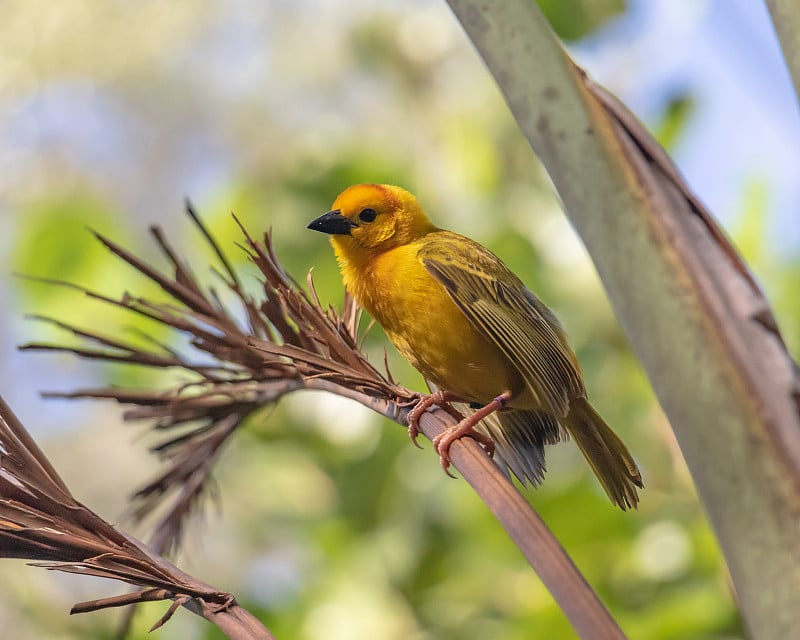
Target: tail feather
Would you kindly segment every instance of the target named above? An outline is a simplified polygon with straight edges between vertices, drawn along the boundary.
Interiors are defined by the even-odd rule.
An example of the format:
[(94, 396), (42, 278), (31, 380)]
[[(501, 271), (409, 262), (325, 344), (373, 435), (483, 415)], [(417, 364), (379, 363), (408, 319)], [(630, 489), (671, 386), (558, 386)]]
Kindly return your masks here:
[[(496, 412), (486, 417), (479, 426), (494, 440), (496, 446), (495, 460), (501, 468), (510, 472), (524, 485), (538, 486), (543, 481), (546, 470), (544, 448), (545, 444), (553, 444), (571, 437), (577, 445), (613, 503), (623, 509), (636, 508), (639, 500), (637, 488), (643, 488), (642, 478), (638, 467), (624, 444), (585, 398), (572, 399), (568, 416), (558, 421), (551, 415), (539, 411), (511, 409)], [(456, 408), (465, 416), (472, 411), (466, 404), (456, 404)]]
[(603, 420), (585, 398), (579, 398), (572, 401), (569, 414), (562, 422), (567, 431), (579, 448), (611, 500), (622, 509), (636, 508), (639, 500), (636, 488), (643, 488), (641, 473), (631, 455), (622, 441)]
[(523, 485), (530, 484), (535, 487), (542, 482), (546, 468), (545, 464), (544, 445), (557, 443), (564, 435), (557, 422), (551, 415), (542, 412), (515, 409), (493, 413), (483, 421), (485, 428), (496, 444), (495, 460), (502, 467), (506, 467), (518, 478)]

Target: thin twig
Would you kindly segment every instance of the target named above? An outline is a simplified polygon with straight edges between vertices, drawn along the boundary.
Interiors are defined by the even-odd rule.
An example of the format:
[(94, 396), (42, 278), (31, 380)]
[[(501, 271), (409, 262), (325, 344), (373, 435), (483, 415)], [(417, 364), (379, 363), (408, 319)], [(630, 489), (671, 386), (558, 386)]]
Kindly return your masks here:
[(80, 603), (73, 606), (71, 613), (80, 613), (150, 601), (169, 600), (173, 603), (157, 624), (166, 622), (179, 605), (210, 620), (234, 640), (268, 640), (274, 638), (267, 629), (237, 604), (232, 594), (221, 591), (190, 576), (149, 550), (140, 542), (110, 525), (89, 509), (75, 500), (63, 481), (5, 402), (0, 397), (0, 557), (31, 559), (33, 565), (53, 570), (113, 579), (144, 588), (132, 593)]

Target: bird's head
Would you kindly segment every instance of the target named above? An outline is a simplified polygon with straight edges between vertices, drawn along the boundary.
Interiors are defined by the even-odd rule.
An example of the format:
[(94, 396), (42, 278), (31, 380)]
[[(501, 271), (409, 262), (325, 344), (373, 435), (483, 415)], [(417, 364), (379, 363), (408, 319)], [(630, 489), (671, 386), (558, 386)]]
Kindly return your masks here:
[(331, 210), (310, 223), (308, 228), (330, 234), (337, 254), (352, 259), (363, 258), (412, 242), (435, 228), (413, 194), (397, 186), (374, 184), (359, 184), (346, 189), (335, 199)]

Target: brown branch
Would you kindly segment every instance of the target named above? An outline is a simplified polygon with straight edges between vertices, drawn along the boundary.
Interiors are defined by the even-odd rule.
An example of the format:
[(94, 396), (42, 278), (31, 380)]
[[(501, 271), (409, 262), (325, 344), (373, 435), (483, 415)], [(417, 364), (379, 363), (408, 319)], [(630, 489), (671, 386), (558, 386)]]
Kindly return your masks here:
[[(60, 349), (93, 359), (134, 362), (167, 367), (179, 366), (194, 375), (194, 382), (168, 390), (89, 389), (51, 396), (113, 399), (132, 408), (125, 412), (125, 420), (148, 420), (168, 437), (154, 450), (169, 462), (163, 474), (136, 493), (133, 514), (138, 520), (148, 515), (170, 495), (175, 496), (154, 533), (155, 548), (162, 552), (178, 544), (187, 514), (196, 508), (221, 447), (250, 413), (300, 389), (325, 390), (356, 401), (404, 426), (419, 395), (394, 383), (370, 364), (357, 345), (359, 314), (352, 300), (346, 298), (343, 312), (322, 308), (309, 276), (307, 293), (284, 271), (273, 250), (269, 232), (259, 244), (242, 228), (247, 254), (263, 275), (264, 298), (257, 300), (244, 293), (236, 273), (191, 207), (188, 213), (223, 264), (227, 290), (244, 310), (248, 326), (242, 326), (213, 290), (205, 291), (192, 277), (185, 262), (171, 248), (161, 230), (152, 233), (174, 270), (175, 276), (164, 275), (114, 243), (99, 236), (105, 247), (158, 285), (173, 299), (168, 304), (147, 302), (130, 294), (112, 303), (157, 320), (188, 336), (195, 350), (213, 359), (214, 367), (200, 367), (187, 361), (175, 365), (182, 357), (169, 350), (154, 350), (98, 337), (92, 332), (65, 325), (65, 329), (92, 345), (63, 347), (31, 344), (24, 349)], [(589, 628), (604, 638), (622, 638), (619, 628), (550, 531), (494, 463), (472, 441), (460, 441), (452, 447), (453, 464), (480, 495), (522, 551), (581, 635)], [(422, 433), (431, 438), (453, 422), (452, 416), (441, 409), (422, 417)]]
[(134, 593), (76, 604), (70, 612), (78, 613), (147, 601), (172, 600), (173, 605), (157, 624), (162, 624), (175, 612), (173, 607), (182, 606), (208, 619), (234, 640), (269, 639), (273, 637), (254, 617), (239, 606), (232, 594), (220, 591), (190, 576), (150, 551), (141, 543), (106, 522), (75, 499), (52, 466), (5, 402), (0, 397), (0, 557), (31, 559), (33, 565), (49, 569), (118, 580), (144, 588)]

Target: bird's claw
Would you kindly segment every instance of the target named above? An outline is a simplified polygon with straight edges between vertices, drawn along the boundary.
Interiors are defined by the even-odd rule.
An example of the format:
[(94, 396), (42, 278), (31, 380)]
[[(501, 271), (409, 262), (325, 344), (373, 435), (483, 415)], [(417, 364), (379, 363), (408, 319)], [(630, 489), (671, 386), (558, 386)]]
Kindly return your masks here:
[(459, 399), (452, 394), (444, 391), (438, 390), (429, 395), (420, 395), (416, 405), (409, 413), (409, 419), (408, 434), (415, 446), (422, 448), (417, 441), (420, 431), (419, 422), (423, 414), (434, 405), (439, 406), (460, 422), (450, 427), (435, 437), (432, 442), (435, 450), (439, 456), (441, 466), (448, 476), (455, 478), (449, 470), (451, 464), (449, 454), (450, 447), (453, 442), (465, 436), (471, 437), (479, 443), (489, 457), (493, 457), (495, 449), (495, 442), (488, 436), (475, 430), (474, 426), (480, 420), (472, 416), (465, 418), (454, 408), (448, 402)]
[(414, 445), (422, 450), (422, 446), (418, 443), (417, 439), (420, 433), (419, 421), (422, 415), (432, 406), (436, 403), (437, 398), (434, 397), (435, 394), (426, 395), (418, 394), (414, 408), (409, 412), (408, 423), (408, 434)]
[(467, 418), (457, 425), (451, 427), (436, 436), (433, 440), (433, 445), (439, 456), (442, 467), (446, 474), (451, 477), (456, 478), (448, 471), (451, 464), (449, 453), (450, 447), (455, 441), (463, 437), (469, 437), (476, 440), (490, 458), (493, 458), (495, 450), (495, 443), (490, 437), (474, 429), (474, 424), (471, 424), (471, 420)]
[(420, 433), (419, 427), (414, 424), (409, 424), (408, 429), (408, 434), (411, 440), (415, 447), (419, 449), (424, 448), (418, 443), (417, 439)]
[[(419, 422), (423, 414), (435, 405), (439, 406), (452, 415), (455, 410), (448, 403), (456, 398), (453, 395), (444, 391), (438, 390), (428, 395), (418, 394), (414, 408), (409, 413), (408, 421), (409, 425), (408, 430), (409, 436), (414, 444), (418, 448), (422, 448), (417, 441), (420, 431)], [(456, 413), (460, 417), (456, 419), (463, 419), (463, 417)]]

